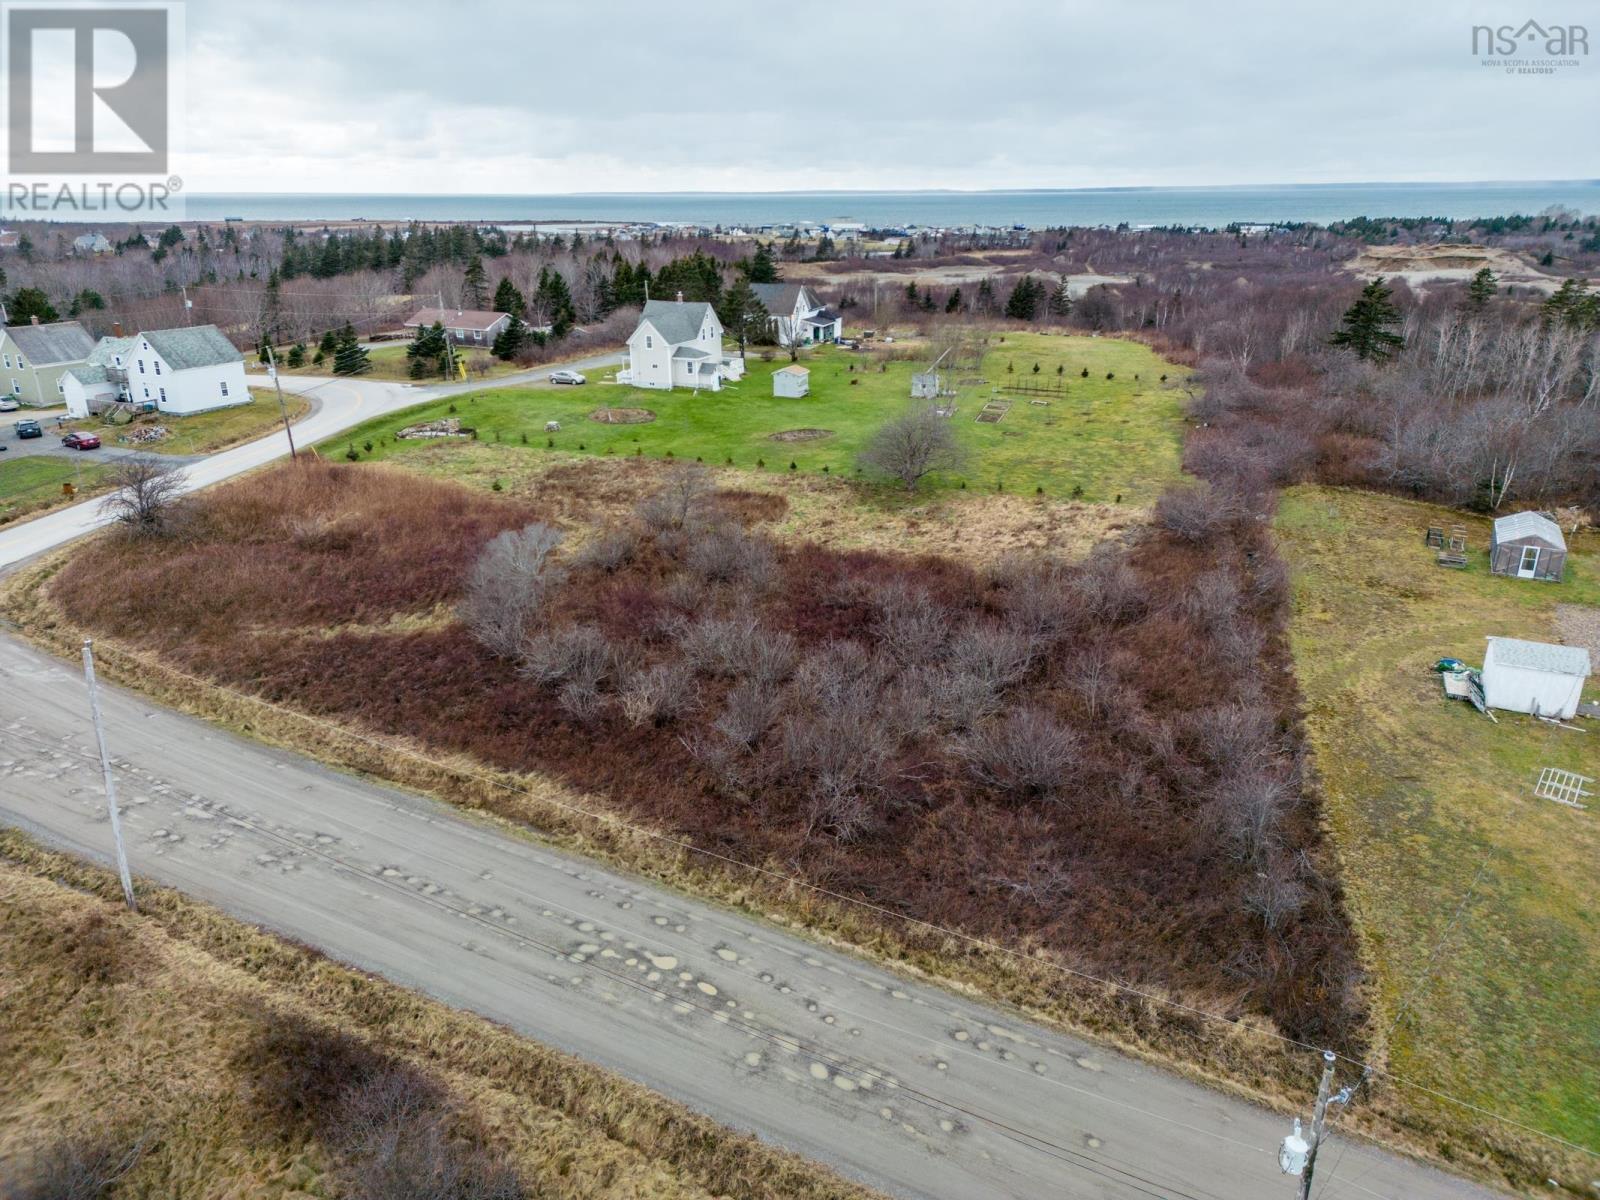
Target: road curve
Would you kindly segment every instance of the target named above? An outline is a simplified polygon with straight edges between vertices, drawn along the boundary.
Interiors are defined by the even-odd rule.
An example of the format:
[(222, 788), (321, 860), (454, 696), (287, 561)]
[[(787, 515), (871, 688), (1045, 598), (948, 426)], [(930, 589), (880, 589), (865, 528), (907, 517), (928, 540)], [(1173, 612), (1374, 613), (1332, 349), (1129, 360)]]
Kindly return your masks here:
[[(435, 802), (339, 774), (288, 752), (262, 747), (113, 687), (103, 697), (134, 872), (175, 887), (227, 911), (626, 1075), (727, 1123), (809, 1156), (894, 1195), (946, 1200), (1171, 1197), (1186, 1200), (1282, 1200), (1293, 1188), (1275, 1166), (1283, 1119), (1111, 1053), (729, 912), (490, 827)], [(60, 848), (107, 862), (111, 844), (81, 678), (75, 669), (10, 637), (0, 637), (0, 819)], [(1324, 1156), (1316, 1192), (1333, 1200), (1374, 1196), (1424, 1200), (1490, 1196), (1488, 1192), (1367, 1146), (1348, 1142)]]
[[(284, 390), (313, 397), (315, 409), (292, 427), (296, 447), (305, 447), (380, 416), (435, 399), (467, 392), (540, 381), (558, 366), (554, 365), (490, 381), (419, 388), (398, 383), (346, 378), (323, 378), (283, 375)], [(73, 540), (108, 523), (96, 498), (0, 529), (0, 571)], [(259, 467), (289, 454), (288, 437), (280, 431), (185, 465), (183, 491), (193, 491)], [(613, 365), (623, 360), (620, 354), (605, 354), (579, 362), (558, 365), (581, 370)]]

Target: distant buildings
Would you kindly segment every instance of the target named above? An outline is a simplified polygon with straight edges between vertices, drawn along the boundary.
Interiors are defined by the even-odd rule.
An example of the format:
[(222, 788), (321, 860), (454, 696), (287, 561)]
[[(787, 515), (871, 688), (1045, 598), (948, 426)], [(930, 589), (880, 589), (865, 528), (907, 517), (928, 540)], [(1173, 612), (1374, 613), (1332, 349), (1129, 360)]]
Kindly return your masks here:
[(114, 252), (113, 244), (103, 234), (96, 232), (80, 235), (73, 240), (73, 252), (80, 255), (87, 254), (91, 255), (110, 254)]

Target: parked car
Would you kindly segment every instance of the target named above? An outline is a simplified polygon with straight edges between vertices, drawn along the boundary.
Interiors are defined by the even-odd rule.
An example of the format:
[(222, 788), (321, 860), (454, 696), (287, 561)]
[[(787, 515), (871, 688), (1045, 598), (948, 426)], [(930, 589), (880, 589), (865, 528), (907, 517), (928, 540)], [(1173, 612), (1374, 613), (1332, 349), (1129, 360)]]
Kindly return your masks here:
[(15, 400), (9, 397), (0, 397), (0, 412), (11, 412), (18, 411), (20, 407), (19, 403)]
[(72, 432), (62, 437), (62, 445), (67, 448), (79, 450), (91, 450), (100, 448), (101, 442), (98, 436), (92, 433)]
[(581, 385), (586, 383), (586, 377), (580, 373), (572, 370), (561, 369), (552, 372), (549, 377), (550, 382), (554, 384), (575, 385)]
[(43, 438), (43, 429), (37, 420), (25, 419), (17, 422), (15, 426), (16, 434), (19, 439)]

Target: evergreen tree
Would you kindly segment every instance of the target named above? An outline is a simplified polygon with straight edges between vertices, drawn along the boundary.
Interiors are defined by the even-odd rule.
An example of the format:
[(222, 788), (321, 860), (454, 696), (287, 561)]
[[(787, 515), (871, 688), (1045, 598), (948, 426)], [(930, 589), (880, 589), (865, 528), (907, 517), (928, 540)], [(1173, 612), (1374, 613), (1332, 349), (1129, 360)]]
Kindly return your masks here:
[(1025, 277), (1016, 284), (1008, 298), (1005, 310), (1006, 317), (1016, 320), (1031, 321), (1037, 317), (1044, 290), (1044, 286), (1030, 275)]
[(507, 313), (519, 319), (524, 315), (526, 306), (524, 297), (508, 277), (503, 277), (497, 286), (493, 301), (493, 311)]
[(261, 335), (264, 340), (276, 343), (278, 339), (277, 334), (282, 321), (281, 286), (279, 273), (276, 269), (270, 272), (262, 299), (260, 325)]
[(558, 339), (566, 336), (575, 320), (576, 315), (569, 287), (560, 272), (546, 267), (541, 269), (533, 304), (538, 314), (550, 328), (551, 336)]
[(985, 278), (980, 281), (977, 292), (975, 309), (981, 315), (986, 315), (993, 311), (995, 299), (994, 289), (990, 279)]
[(757, 248), (746, 269), (746, 275), (751, 283), (772, 283), (780, 281), (780, 273), (771, 251), (770, 245), (758, 243)]
[(331, 329), (324, 333), (319, 341), (318, 352), (324, 356), (333, 354), (337, 348), (337, 334)]
[(1485, 266), (1476, 272), (1469, 283), (1467, 291), (1469, 306), (1476, 310), (1483, 310), (1498, 291), (1498, 278), (1489, 267)]
[(418, 326), (411, 341), (406, 348), (406, 356), (410, 361), (408, 372), (411, 378), (420, 379), (431, 373), (446, 374), (448, 358), (448, 346), (446, 333), (442, 323), (436, 321), (431, 327)]
[(717, 307), (717, 312), (726, 332), (736, 340), (743, 358), (747, 344), (767, 340), (772, 337), (773, 318), (754, 291), (749, 281), (739, 277), (724, 293)]
[(952, 292), (948, 298), (945, 305), (944, 312), (951, 314), (957, 313), (961, 310), (962, 304), (962, 299), (961, 290), (958, 285)]
[(1400, 323), (1400, 312), (1392, 301), (1391, 292), (1381, 277), (1365, 284), (1358, 299), (1344, 314), (1341, 327), (1329, 338), (1332, 345), (1350, 348), (1361, 360), (1380, 361), (1389, 359), (1404, 346), (1404, 338), (1390, 328)]
[(371, 370), (367, 349), (361, 346), (353, 325), (347, 322), (338, 334), (334, 356), (333, 370), (335, 374), (348, 376), (363, 374)]
[(1068, 316), (1072, 307), (1072, 302), (1067, 280), (1064, 276), (1051, 294), (1047, 306), (1047, 310), (1052, 317), (1062, 318)]
[(528, 330), (521, 318), (513, 313), (510, 321), (504, 330), (496, 336), (492, 348), (494, 356), (504, 361), (512, 360), (526, 343)]
[(1542, 305), (1541, 314), (1546, 322), (1557, 323), (1578, 330), (1586, 330), (1600, 327), (1600, 296), (1589, 292), (1587, 281), (1568, 278)]
[(486, 275), (481, 259), (477, 254), (473, 254), (466, 266), (463, 274), (462, 287), (463, 307), (469, 309), (482, 309), (486, 299)]
[(26, 287), (18, 290), (7, 304), (7, 313), (10, 323), (16, 325), (29, 324), (35, 316), (42, 323), (49, 323), (59, 320), (59, 314), (43, 291), (35, 287)]
[(287, 365), (291, 368), (298, 368), (304, 366), (306, 359), (306, 347), (303, 342), (297, 342), (290, 349), (287, 359)]

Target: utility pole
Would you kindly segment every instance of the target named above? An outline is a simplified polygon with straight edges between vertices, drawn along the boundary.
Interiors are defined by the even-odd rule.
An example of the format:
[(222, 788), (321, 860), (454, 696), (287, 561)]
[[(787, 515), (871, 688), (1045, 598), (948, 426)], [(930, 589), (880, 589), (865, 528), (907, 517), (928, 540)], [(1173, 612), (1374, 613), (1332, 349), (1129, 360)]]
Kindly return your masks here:
[(1299, 1180), (1298, 1200), (1310, 1200), (1313, 1172), (1318, 1150), (1324, 1135), (1326, 1114), (1330, 1098), (1336, 1056), (1332, 1051), (1323, 1050), (1324, 1066), (1317, 1095), (1304, 1170)]
[[(450, 338), (449, 326), (446, 322), (444, 332), (446, 343), (447, 373), (449, 378), (453, 383), (457, 375), (455, 361), (454, 348)], [(441, 290), (437, 293), (441, 323), (445, 312)]]
[(188, 299), (186, 285), (180, 285), (185, 313), (186, 325), (192, 325), (192, 301)]
[(279, 405), (291, 455), (291, 461), (297, 461), (297, 455), (289, 419), (273, 350), (270, 344), (267, 348), (269, 363), (275, 386)]
[(92, 639), (84, 639), (82, 654), (93, 725), (97, 740), (105, 790), (121, 883), (128, 908), (134, 912), (138, 911), (123, 840), (115, 791), (114, 778), (103, 727), (92, 655)]

